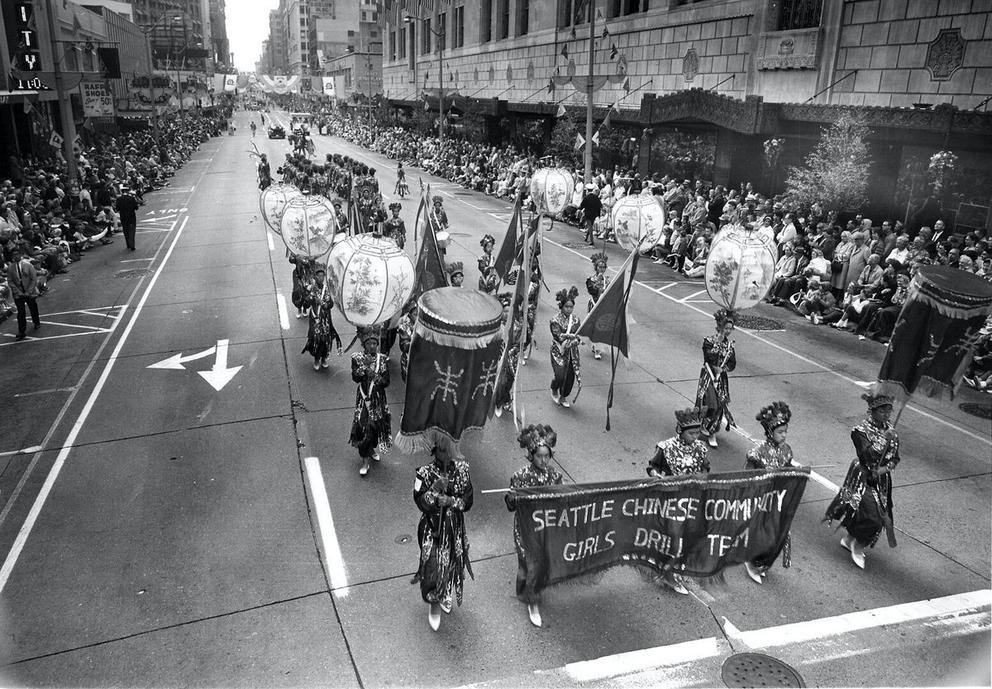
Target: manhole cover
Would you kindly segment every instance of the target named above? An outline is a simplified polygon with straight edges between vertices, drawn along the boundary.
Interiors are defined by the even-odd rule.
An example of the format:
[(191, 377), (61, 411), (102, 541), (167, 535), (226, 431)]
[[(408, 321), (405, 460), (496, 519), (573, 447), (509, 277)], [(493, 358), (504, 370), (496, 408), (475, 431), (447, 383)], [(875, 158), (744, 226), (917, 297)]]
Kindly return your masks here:
[(140, 278), (153, 272), (149, 269), (130, 269), (128, 270), (119, 271), (113, 275), (115, 278), (128, 279)]
[(401, 545), (406, 544), (412, 541), (412, 536), (408, 534), (401, 534), (394, 539), (394, 542)]
[(738, 315), (736, 322), (736, 326), (743, 329), (754, 330), (784, 330), (782, 322), (772, 319), (758, 316), (748, 315)]
[(761, 653), (738, 653), (727, 658), (722, 667), (722, 680), (727, 687), (804, 687), (805, 685), (797, 671), (790, 666), (775, 658)]
[(973, 403), (960, 403), (959, 408), (964, 412), (977, 417), (985, 419), (992, 419), (992, 405)]

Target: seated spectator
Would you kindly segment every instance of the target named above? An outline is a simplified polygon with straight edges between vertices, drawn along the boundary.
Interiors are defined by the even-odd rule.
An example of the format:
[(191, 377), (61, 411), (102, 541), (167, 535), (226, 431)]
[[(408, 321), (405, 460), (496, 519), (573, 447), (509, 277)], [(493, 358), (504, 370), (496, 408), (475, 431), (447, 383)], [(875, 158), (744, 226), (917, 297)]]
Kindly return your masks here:
[(814, 324), (822, 324), (824, 315), (830, 315), (837, 307), (837, 302), (831, 291), (831, 287), (828, 282), (819, 280), (815, 283), (816, 289), (810, 289), (797, 305), (798, 312)]
[(858, 294), (849, 299), (845, 299), (841, 319), (829, 324), (838, 329), (847, 329), (852, 321), (856, 324), (860, 323), (861, 317), (867, 306), (872, 303), (873, 297), (873, 290), (864, 286)]
[[(896, 288), (888, 298), (886, 302), (881, 302), (879, 308), (875, 309), (869, 322), (863, 326), (859, 324), (859, 339), (871, 338), (884, 342), (888, 341), (907, 296), (910, 279), (908, 273), (901, 270), (896, 276)], [(868, 320), (866, 315), (862, 320)]]
[(696, 239), (692, 253), (691, 258), (684, 263), (682, 271), (685, 276), (691, 278), (703, 277), (705, 270), (705, 266), (709, 251), (709, 246), (705, 237), (701, 236)]

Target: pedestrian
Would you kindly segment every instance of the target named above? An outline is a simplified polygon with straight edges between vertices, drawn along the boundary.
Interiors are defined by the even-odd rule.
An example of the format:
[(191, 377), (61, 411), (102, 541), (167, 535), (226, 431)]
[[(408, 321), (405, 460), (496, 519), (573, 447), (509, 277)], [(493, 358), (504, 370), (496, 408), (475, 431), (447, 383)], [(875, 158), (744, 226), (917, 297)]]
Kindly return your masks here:
[(406, 180), (405, 173), (402, 162), (400, 160), (397, 165), (397, 169), (396, 173), (397, 177), (397, 181), (393, 192), (403, 198), (410, 193)]
[[(505, 502), (512, 513), (516, 508), (515, 489), (563, 484), (563, 476), (550, 464), (553, 459), (557, 436), (554, 430), (548, 425), (532, 424), (521, 430), (517, 442), (526, 452), (529, 464), (513, 474), (510, 480), (510, 492), (505, 495)], [(539, 627), (543, 624), (540, 611), (541, 593), (535, 590), (537, 583), (522, 554), (521, 538), (515, 519), (513, 533), (517, 553), (518, 567), (516, 577), (516, 596), (527, 605), (529, 619), (534, 626)]]
[(136, 251), (136, 246), (135, 242), (136, 234), (136, 212), (138, 207), (138, 203), (133, 194), (129, 186), (125, 185), (121, 187), (121, 193), (116, 200), (116, 209), (119, 214), (126, 243), (127, 250)]
[(852, 560), (859, 568), (864, 569), (866, 558), (865, 548), (873, 548), (882, 530), (886, 530), (890, 547), (896, 547), (893, 523), (892, 487), (891, 472), (900, 461), (898, 436), (889, 420), (893, 407), (893, 397), (866, 393), (861, 396), (868, 404), (867, 418), (852, 429), (851, 436), (857, 457), (852, 462), (840, 490), (826, 510), (824, 521), (831, 522), (838, 520), (847, 531), (840, 544), (850, 551)]
[(7, 266), (7, 282), (10, 287), (17, 311), (17, 317), (18, 333), (15, 339), (22, 340), (26, 338), (27, 309), (30, 311), (35, 331), (41, 328), (37, 299), (40, 294), (39, 280), (37, 271), (22, 249), (14, 248), (11, 252), (11, 260)]
[[(591, 312), (595, 304), (605, 290), (609, 282), (609, 278), (605, 275), (608, 264), (608, 255), (604, 252), (600, 252), (591, 256), (590, 260), (594, 268), (594, 273), (586, 279), (586, 285), (590, 298), (587, 306), (588, 312)], [(594, 358), (598, 360), (602, 357), (601, 353), (597, 345), (593, 342), (591, 349)]]
[(307, 298), (309, 321), (307, 340), (301, 353), (309, 352), (314, 358), (313, 367), (315, 371), (324, 368), (328, 368), (327, 357), (333, 343), (337, 342), (337, 354), (342, 355), (341, 340), (332, 323), (332, 311), (334, 304), (330, 290), (326, 280), (326, 271), (322, 268), (317, 268), (314, 275), (314, 280), (309, 289), (309, 293)]
[(357, 385), (355, 409), (350, 437), (350, 443), (357, 448), (362, 462), (359, 472), (362, 477), (366, 476), (370, 467), (370, 460), (380, 461), (379, 450), (385, 451), (391, 444), (391, 417), (387, 404), (385, 390), (390, 381), (386, 358), (379, 353), (379, 332), (377, 328), (367, 328), (359, 331), (364, 351), (352, 354), (352, 379)]
[(551, 397), (554, 402), (566, 408), (570, 407), (568, 397), (577, 381), (581, 390), (579, 346), (580, 339), (577, 333), (581, 323), (573, 313), (575, 300), (578, 295), (578, 289), (573, 286), (568, 289), (562, 289), (555, 296), (560, 310), (550, 322), (552, 340), (550, 348), (550, 355), (553, 372), (551, 384)]
[[(702, 429), (704, 409), (693, 408), (675, 411), (676, 423), (676, 435), (657, 443), (655, 453), (648, 465), (647, 472), (650, 477), (683, 476), (698, 474), (708, 474), (710, 470), (707, 447), (700, 439)], [(660, 577), (660, 582), (681, 595), (689, 595), (688, 591), (681, 576), (669, 569)]]
[(442, 440), (431, 449), (432, 461), (416, 469), (413, 498), (421, 513), (418, 529), (418, 541), (420, 548), (419, 567), (411, 582), (420, 584), (422, 599), (429, 605), (428, 622), (432, 630), (437, 631), (440, 625), (440, 611), (450, 614), (454, 602), (462, 606), (465, 571), (474, 579), (469, 556), (469, 543), (465, 526), (464, 514), (471, 509), (474, 496), (468, 462), (454, 459), (451, 444)]
[(736, 320), (734, 313), (725, 309), (720, 309), (714, 315), (716, 326), (716, 334), (704, 338), (702, 346), (704, 358), (697, 388), (696, 407), (706, 410), (702, 426), (702, 432), (711, 447), (718, 447), (716, 436), (722, 420), (726, 421), (727, 430), (736, 425), (729, 408), (730, 399), (728, 373), (736, 368), (736, 358), (734, 341), (730, 339)]
[(264, 190), (272, 184), (271, 175), (271, 169), (266, 154), (261, 154), (259, 162), (257, 165), (257, 174), (258, 186), (260, 190)]
[(589, 183), (585, 185), (585, 194), (579, 207), (585, 227), (585, 236), (584, 241), (590, 245), (595, 246), (594, 238), (593, 234), (596, 220), (599, 216), (602, 210), (602, 203), (596, 190), (596, 185)]
[[(744, 470), (763, 470), (793, 466), (793, 452), (786, 439), (791, 419), (791, 410), (786, 402), (777, 401), (762, 408), (755, 417), (761, 424), (765, 434), (765, 441), (747, 451)], [(760, 558), (744, 563), (749, 577), (760, 585), (774, 561)], [(783, 568), (789, 568), (791, 564), (791, 536), (787, 536), (783, 549)]]

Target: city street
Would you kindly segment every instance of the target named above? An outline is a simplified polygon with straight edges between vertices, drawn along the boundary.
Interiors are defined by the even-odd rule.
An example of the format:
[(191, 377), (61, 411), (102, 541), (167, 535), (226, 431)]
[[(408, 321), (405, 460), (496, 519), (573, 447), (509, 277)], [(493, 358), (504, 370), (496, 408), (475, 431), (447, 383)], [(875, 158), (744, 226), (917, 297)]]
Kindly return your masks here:
[[(282, 241), (260, 219), (252, 142), (269, 155), (274, 176), (290, 144), (249, 134), (249, 113), (236, 113), (237, 135), (213, 138), (139, 210), (137, 252), (126, 252), (122, 238), (90, 253), (39, 300), (44, 327), (17, 343), (12, 319), (0, 325), (0, 408), (5, 409), (0, 464), (0, 685), (65, 686), (712, 686), (721, 684), (721, 664), (730, 654), (748, 650), (776, 656), (799, 671), (808, 686), (915, 686), (989, 683), (992, 617), (992, 425), (959, 405), (988, 405), (990, 396), (964, 387), (954, 402), (915, 398), (899, 420), (902, 460), (893, 476), (898, 549), (879, 542), (860, 571), (839, 543), (842, 534), (820, 520), (854, 456), (849, 430), (865, 416), (861, 394), (877, 373), (884, 348), (763, 304), (754, 313), (781, 323), (768, 331), (736, 330), (737, 368), (731, 375), (732, 408), (740, 427), (709, 452), (714, 472), (741, 470), (746, 451), (763, 436), (754, 413), (773, 400), (786, 400), (794, 412), (788, 438), (800, 463), (814, 467), (792, 529), (793, 567), (775, 566), (760, 587), (739, 567), (726, 571), (724, 583), (695, 584), (681, 597), (628, 567), (546, 591), (542, 628), (534, 628), (513, 592), (516, 569), (511, 516), (498, 492), (526, 461), (507, 413), (462, 447), (471, 466), (476, 502), (466, 518), (475, 578), (465, 584), (465, 599), (433, 633), (416, 584), (418, 511), (412, 499), (414, 469), (429, 458), (391, 450), (361, 478), (357, 451), (348, 444), (355, 398), (348, 353), (318, 373), (302, 350), (308, 326), (291, 305), (291, 270)], [(550, 400), (549, 329), (557, 289), (579, 286), (576, 314), (584, 315), (591, 253), (578, 230), (556, 222), (545, 234), (542, 257), (548, 291), (541, 294), (533, 354), (520, 376), (527, 423), (549, 423), (560, 434), (554, 460), (569, 483), (642, 478), (656, 442), (674, 435), (674, 411), (694, 403), (703, 337), (713, 332), (715, 307), (701, 282), (643, 260), (631, 298), (631, 360), (619, 363), (611, 432), (605, 430), (609, 364), (582, 347), (581, 394), (571, 409)], [(502, 240), (511, 204), (407, 168), (411, 196), (402, 202), (411, 253), (420, 179), (443, 197), (453, 236), (446, 258), (465, 262), (465, 287), (476, 286), (479, 241), (486, 232)], [(336, 138), (314, 135), (318, 160), (337, 152), (374, 166), (387, 204), (394, 200), (395, 162)], [(405, 397), (395, 348), (387, 396), (397, 431)], [(346, 346), (355, 331), (337, 311), (334, 321)], [(618, 246), (606, 247), (614, 270), (625, 260)], [(273, 121), (288, 128), (288, 114), (276, 112)]]

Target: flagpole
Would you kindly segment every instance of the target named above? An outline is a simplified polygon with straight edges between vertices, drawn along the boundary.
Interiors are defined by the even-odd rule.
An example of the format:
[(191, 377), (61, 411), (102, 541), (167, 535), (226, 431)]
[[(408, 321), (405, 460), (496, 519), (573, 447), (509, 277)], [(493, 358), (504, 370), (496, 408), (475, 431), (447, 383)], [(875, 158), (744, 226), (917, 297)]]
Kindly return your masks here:
[(593, 125), (594, 69), (595, 37), (595, 0), (589, 0), (589, 19), (590, 25), (589, 48), (589, 61), (588, 70), (586, 126), (584, 183), (588, 184), (592, 182)]

